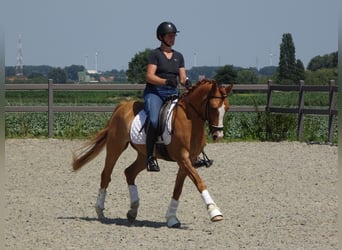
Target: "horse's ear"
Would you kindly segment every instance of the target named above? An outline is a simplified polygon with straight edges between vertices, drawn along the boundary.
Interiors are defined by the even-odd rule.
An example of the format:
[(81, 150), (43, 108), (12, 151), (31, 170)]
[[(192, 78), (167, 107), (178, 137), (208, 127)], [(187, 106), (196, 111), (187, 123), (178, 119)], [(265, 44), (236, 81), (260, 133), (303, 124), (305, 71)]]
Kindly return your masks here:
[(226, 93), (228, 94), (232, 89), (234, 84), (230, 83), (232, 84), (230, 84), (227, 86), (226, 86), (225, 90), (226, 88)]

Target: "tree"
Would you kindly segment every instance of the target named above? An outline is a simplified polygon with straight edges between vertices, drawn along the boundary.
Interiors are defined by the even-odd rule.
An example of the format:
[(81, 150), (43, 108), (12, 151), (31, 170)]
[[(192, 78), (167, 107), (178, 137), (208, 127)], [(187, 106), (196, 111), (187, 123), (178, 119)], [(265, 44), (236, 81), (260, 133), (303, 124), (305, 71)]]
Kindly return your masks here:
[(5, 76), (7, 77), (14, 76), (15, 74), (15, 67), (13, 66), (6, 66), (5, 69)]
[(24, 75), (27, 76), (31, 75), (34, 72), (39, 73), (45, 76), (47, 76), (49, 72), (53, 69), (53, 67), (46, 65), (40, 65), (36, 66), (28, 65), (24, 65)]
[(275, 74), (277, 69), (277, 67), (275, 66), (266, 66), (264, 67), (259, 70), (259, 74), (265, 76), (271, 76)]
[(277, 79), (279, 83), (292, 83), (297, 81), (296, 74), (296, 64), (295, 51), (295, 47), (290, 33), (285, 33), (282, 38), (282, 42), (280, 46), (280, 53)]
[(54, 68), (48, 73), (48, 77), (49, 79), (53, 79), (53, 82), (56, 83), (66, 83), (67, 78), (67, 74), (66, 74), (65, 70), (64, 70), (59, 67), (58, 68)]
[(225, 65), (217, 70), (214, 79), (220, 84), (226, 84), (235, 82), (237, 77), (237, 72), (234, 70), (233, 65)]
[(335, 80), (337, 83), (338, 77), (338, 72), (337, 68), (322, 68), (314, 71), (308, 70), (304, 73), (306, 74), (305, 80), (307, 84), (314, 85), (328, 85), (330, 80)]
[(33, 82), (34, 83), (46, 84), (48, 81), (47, 77), (40, 73), (34, 72), (32, 72), (27, 78), (31, 81), (27, 81), (27, 83)]
[(85, 70), (85, 67), (81, 65), (72, 65), (70, 66), (64, 68), (64, 69), (67, 75), (68, 79), (72, 80), (73, 81), (78, 81), (78, 72), (81, 72)]
[(147, 48), (143, 51), (138, 53), (133, 57), (129, 63), (127, 73), (128, 81), (132, 83), (145, 84), (146, 82), (146, 70), (147, 66), (148, 58), (152, 50)]
[(295, 77), (294, 81), (298, 83), (301, 80), (305, 80), (305, 69), (304, 65), (301, 60), (298, 59), (296, 62)]
[(258, 78), (257, 73), (255, 69), (242, 69), (237, 71), (237, 76), (236, 81), (237, 83), (250, 84), (256, 84), (258, 82)]
[(338, 63), (338, 52), (335, 52), (321, 56), (316, 56), (310, 60), (310, 61), (307, 67), (308, 70), (315, 71), (319, 69), (326, 68), (336, 68)]
[(216, 71), (220, 68), (216, 66), (195, 66), (197, 67), (193, 67), (189, 70), (187, 70), (187, 75), (189, 78), (189, 79), (193, 81), (197, 81), (204, 77), (208, 79), (212, 79), (215, 77), (216, 73)]

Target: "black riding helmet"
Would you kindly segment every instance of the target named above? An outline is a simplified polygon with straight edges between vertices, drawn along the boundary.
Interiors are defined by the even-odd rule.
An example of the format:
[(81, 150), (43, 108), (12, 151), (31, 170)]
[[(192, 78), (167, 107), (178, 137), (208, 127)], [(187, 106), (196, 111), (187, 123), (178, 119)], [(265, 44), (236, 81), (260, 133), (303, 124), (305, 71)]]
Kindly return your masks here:
[[(163, 38), (165, 34), (170, 33), (177, 33), (179, 32), (174, 24), (170, 22), (162, 22), (158, 27), (156, 33), (157, 39), (164, 43), (165, 43), (164, 39)], [(170, 46), (167, 44), (166, 44), (166, 45)], [(160, 37), (161, 35), (161, 39)]]

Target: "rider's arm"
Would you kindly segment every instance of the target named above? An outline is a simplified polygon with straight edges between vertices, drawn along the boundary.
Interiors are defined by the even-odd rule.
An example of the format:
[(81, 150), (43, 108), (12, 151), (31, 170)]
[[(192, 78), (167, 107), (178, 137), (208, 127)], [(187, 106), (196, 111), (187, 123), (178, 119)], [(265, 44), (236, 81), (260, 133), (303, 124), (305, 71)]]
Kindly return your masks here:
[(184, 67), (180, 67), (182, 68), (179, 68), (179, 81), (184, 87), (186, 80), (186, 71)]
[(156, 75), (157, 67), (157, 65), (153, 64), (148, 64), (147, 66), (146, 77), (146, 81), (151, 84), (158, 85), (166, 85), (166, 79), (160, 78), (160, 77)]

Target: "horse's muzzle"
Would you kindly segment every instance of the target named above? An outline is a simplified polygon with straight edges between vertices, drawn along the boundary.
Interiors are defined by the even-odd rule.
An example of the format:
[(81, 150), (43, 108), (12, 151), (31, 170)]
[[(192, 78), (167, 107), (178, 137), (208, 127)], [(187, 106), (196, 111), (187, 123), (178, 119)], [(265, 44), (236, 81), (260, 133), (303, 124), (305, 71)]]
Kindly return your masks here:
[(223, 132), (222, 131), (218, 131), (218, 132), (213, 134), (212, 137), (212, 139), (216, 142), (223, 138)]
[(212, 138), (214, 141), (215, 142), (216, 142), (223, 138), (224, 135), (223, 130), (224, 129), (218, 129), (216, 130), (211, 133), (212, 137)]

